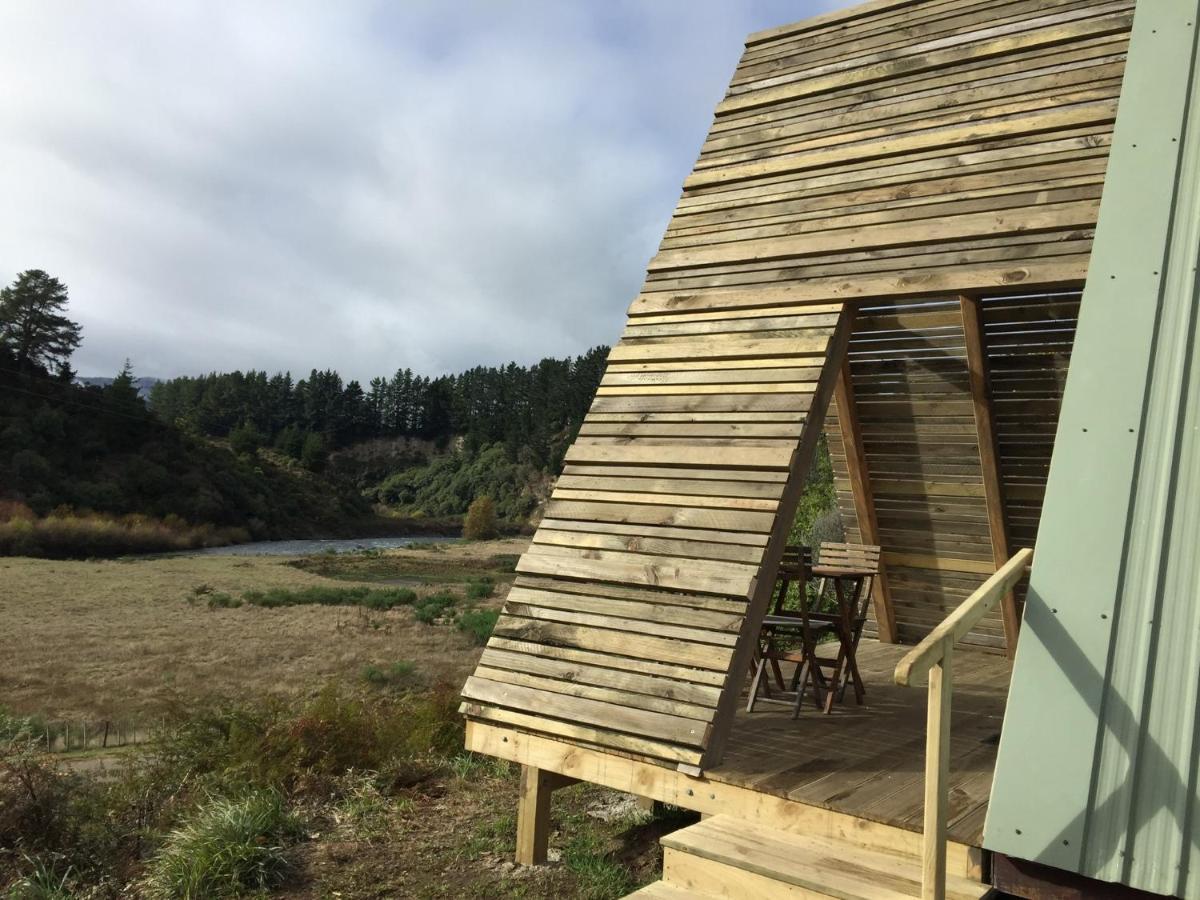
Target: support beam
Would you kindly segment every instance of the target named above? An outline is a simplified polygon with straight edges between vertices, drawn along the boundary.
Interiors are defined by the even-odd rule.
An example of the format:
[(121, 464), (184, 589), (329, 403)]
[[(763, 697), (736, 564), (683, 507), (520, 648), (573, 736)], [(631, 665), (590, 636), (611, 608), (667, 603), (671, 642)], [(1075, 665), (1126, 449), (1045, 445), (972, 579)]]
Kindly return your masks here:
[(550, 823), (551, 796), (555, 789), (574, 783), (575, 779), (529, 765), (522, 765), (519, 790), (516, 849), (515, 860), (519, 865), (541, 865), (547, 862)]
[[(1010, 557), (1004, 502), (995, 435), (980, 303), (977, 298), (961, 295), (960, 300), (970, 387), (979, 451), (990, 536), (995, 567), (1000, 568)], [(1019, 626), (1015, 595), (1010, 591), (1002, 600), (1000, 606), (1008, 656), (1015, 655)]]
[[(855, 404), (852, 378), (847, 357), (843, 359), (834, 395), (848, 473), (861, 540), (866, 544), (881, 545), (880, 534), (868, 466)], [(873, 579), (872, 596), (879, 640), (888, 643), (897, 643), (898, 636), (885, 563), (881, 557), (878, 575)]]

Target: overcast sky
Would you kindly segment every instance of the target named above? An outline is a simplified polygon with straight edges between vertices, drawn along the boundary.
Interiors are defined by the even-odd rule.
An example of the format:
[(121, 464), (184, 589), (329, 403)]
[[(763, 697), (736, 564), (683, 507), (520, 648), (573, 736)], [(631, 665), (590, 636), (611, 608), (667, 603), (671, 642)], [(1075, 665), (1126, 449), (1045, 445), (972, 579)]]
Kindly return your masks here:
[(575, 353), (615, 340), (748, 34), (846, 4), (837, 0), (597, 0), (386, 2), (151, 0), (11, 0), (0, 13), (0, 281), (7, 284), (22, 269), (42, 268), (66, 282), (85, 338), (74, 364), (83, 375), (113, 374), (128, 356), (139, 375), (162, 376), (239, 368), (307, 370), (329, 366), (359, 380), (407, 366), (426, 374)]

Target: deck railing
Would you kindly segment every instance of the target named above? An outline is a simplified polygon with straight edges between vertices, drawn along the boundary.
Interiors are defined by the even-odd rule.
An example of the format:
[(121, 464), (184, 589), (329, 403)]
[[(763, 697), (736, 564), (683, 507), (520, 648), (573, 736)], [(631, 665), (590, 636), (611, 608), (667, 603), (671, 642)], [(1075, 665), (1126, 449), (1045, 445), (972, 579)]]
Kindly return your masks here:
[(1033, 555), (1032, 549), (1021, 549), (899, 662), (895, 672), (895, 682), (902, 687), (913, 687), (923, 675), (928, 674), (928, 710), (924, 799), (924, 820), (922, 866), (922, 897), (926, 900), (944, 900), (946, 880), (949, 741), (951, 718), (953, 648), (1014, 586), (1030, 566)]

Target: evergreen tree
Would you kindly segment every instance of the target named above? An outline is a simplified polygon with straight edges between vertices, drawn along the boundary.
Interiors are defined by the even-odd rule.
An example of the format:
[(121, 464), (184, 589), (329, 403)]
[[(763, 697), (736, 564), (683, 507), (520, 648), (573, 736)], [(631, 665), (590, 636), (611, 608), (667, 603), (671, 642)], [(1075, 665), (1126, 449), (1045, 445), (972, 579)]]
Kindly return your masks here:
[(64, 315), (68, 302), (68, 287), (42, 270), (32, 269), (19, 274), (12, 285), (0, 291), (0, 345), (6, 348), (21, 372), (41, 370), (48, 373), (66, 368), (70, 357), (81, 341), (81, 327)]

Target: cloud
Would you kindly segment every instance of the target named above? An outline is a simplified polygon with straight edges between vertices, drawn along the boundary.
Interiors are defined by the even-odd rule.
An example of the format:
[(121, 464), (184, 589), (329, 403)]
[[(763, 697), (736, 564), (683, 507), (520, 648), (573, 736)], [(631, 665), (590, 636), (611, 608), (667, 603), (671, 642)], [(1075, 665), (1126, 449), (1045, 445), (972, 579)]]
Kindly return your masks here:
[(527, 362), (614, 341), (749, 31), (812, 15), (837, 2), (691, 0), (386, 2), (228, 2), (120, 0), (98, 5), (41, 0), (6, 7), (0, 40), (0, 279), (8, 283), (22, 268), (44, 268), (67, 282), (85, 337), (75, 365), (84, 374), (111, 374), (128, 355), (140, 374), (165, 376), (219, 369), (332, 367), (361, 380), (406, 366), (430, 375), (510, 359)]

